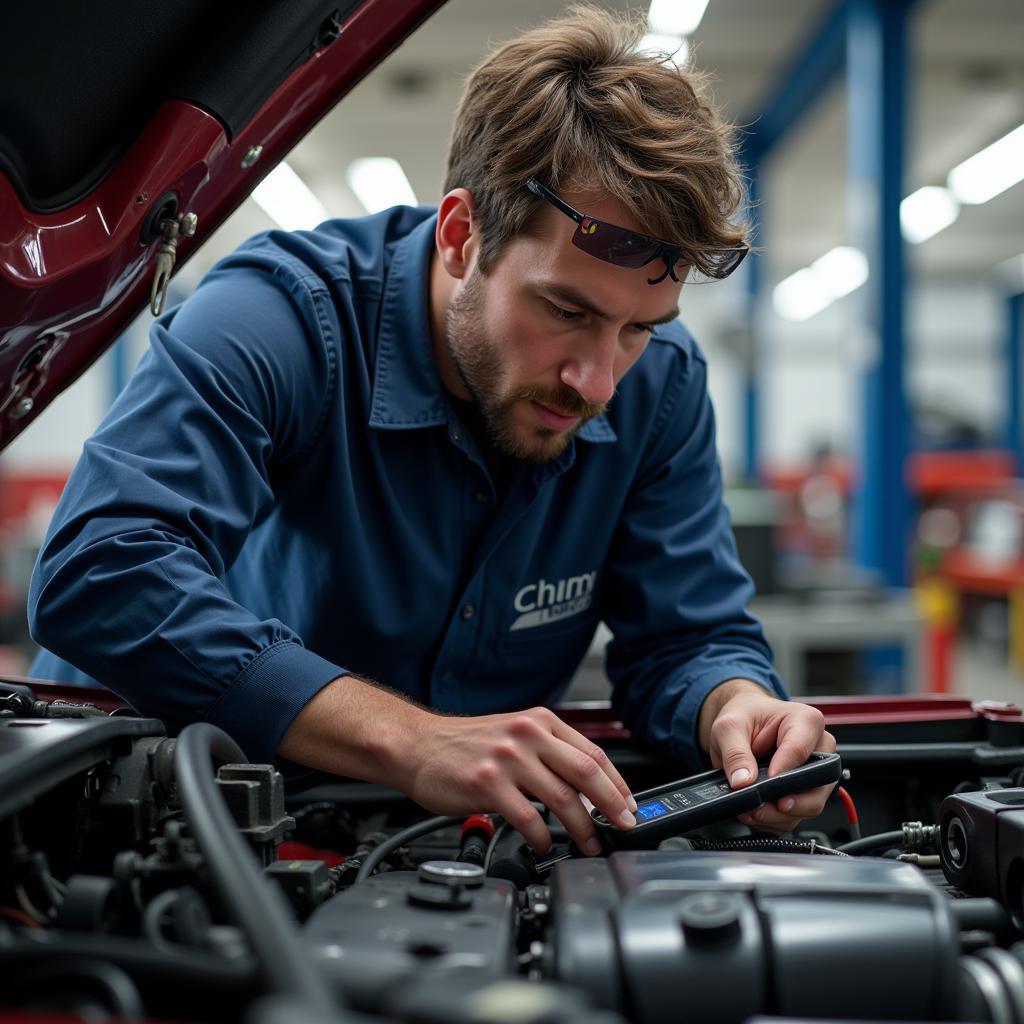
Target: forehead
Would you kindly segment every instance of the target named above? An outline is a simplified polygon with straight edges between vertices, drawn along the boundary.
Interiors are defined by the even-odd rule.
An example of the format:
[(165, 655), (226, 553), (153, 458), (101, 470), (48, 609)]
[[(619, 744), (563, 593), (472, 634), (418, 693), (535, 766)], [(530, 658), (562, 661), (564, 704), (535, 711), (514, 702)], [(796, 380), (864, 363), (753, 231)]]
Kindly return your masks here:
[[(567, 286), (594, 296), (603, 308), (620, 309), (628, 316), (641, 320), (658, 318), (677, 304), (682, 285), (667, 278), (655, 285), (648, 284), (648, 279), (659, 275), (660, 271), (655, 263), (636, 269), (618, 267), (590, 256), (571, 243), (577, 224), (549, 202), (542, 202), (529, 230), (513, 238), (505, 248), (498, 262), (528, 287)], [(622, 203), (612, 198), (591, 193), (567, 191), (559, 196), (580, 213), (639, 232), (645, 229)]]

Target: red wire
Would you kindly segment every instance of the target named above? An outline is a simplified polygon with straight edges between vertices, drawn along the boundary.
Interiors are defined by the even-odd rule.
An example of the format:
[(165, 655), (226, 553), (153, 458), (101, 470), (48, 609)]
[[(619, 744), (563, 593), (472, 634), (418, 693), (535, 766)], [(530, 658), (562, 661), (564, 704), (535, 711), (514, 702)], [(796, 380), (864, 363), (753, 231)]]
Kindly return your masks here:
[(0, 913), (20, 923), (33, 928), (39, 928), (41, 925), (27, 914), (17, 909), (4, 906), (0, 906)]
[(859, 820), (855, 804), (851, 796), (842, 786), (837, 788), (837, 793), (845, 807), (849, 823), (853, 825), (859, 824)]

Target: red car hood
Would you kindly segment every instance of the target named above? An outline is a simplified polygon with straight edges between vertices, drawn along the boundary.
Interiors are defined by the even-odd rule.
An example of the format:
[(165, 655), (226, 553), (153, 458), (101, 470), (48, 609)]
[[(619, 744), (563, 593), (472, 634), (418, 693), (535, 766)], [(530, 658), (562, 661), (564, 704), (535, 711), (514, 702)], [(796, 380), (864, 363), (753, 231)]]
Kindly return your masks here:
[(325, 113), (445, 0), (296, 0), (290, 3), (184, 0), (170, 5), (121, 0), (78, 8), (45, 0), (5, 13), (0, 49), (3, 83), (0, 89), (0, 450), (4, 447), (60, 392), (84, 372), (149, 302), (161, 239), (154, 226), (169, 215), (195, 214), (197, 231), (177, 244), (177, 270)]

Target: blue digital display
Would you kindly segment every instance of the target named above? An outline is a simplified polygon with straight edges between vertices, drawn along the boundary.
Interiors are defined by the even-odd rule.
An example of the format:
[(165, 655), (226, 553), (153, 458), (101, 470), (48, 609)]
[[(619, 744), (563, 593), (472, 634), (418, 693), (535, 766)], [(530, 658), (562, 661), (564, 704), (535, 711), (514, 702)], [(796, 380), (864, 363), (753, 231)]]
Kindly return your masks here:
[(643, 820), (649, 820), (660, 816), (669, 813), (668, 808), (660, 802), (655, 801), (641, 805), (637, 810), (637, 817)]

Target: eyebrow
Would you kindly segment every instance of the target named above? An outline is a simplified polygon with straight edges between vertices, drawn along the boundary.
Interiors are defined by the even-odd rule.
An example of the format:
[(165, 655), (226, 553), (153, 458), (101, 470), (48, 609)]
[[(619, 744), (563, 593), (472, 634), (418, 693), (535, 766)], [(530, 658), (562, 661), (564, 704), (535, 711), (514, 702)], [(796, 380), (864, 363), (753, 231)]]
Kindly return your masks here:
[[(595, 304), (578, 290), (570, 286), (551, 284), (544, 284), (542, 288), (561, 300), (578, 307), (582, 310), (600, 319), (606, 320), (611, 319), (610, 315)], [(655, 326), (671, 322), (679, 317), (679, 309), (676, 308), (659, 317), (638, 322)]]

